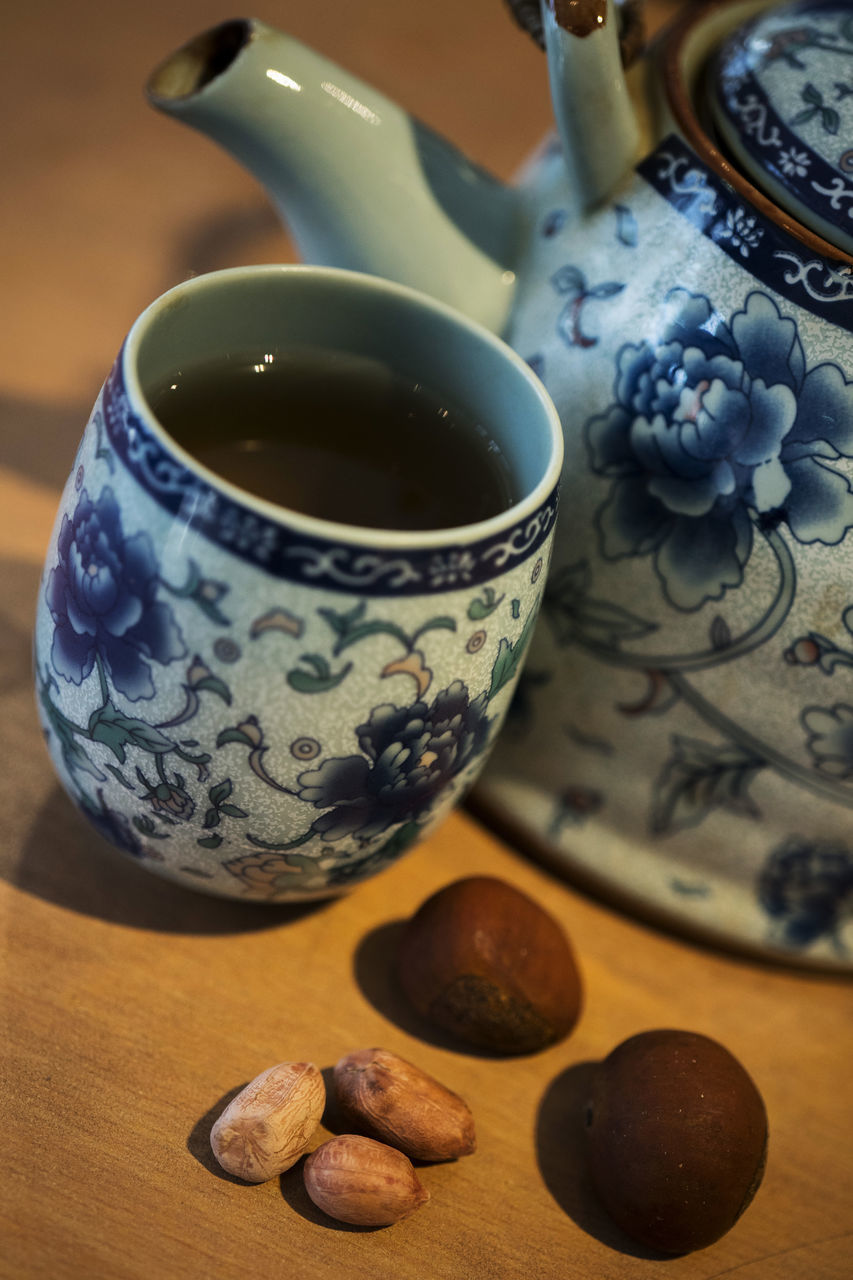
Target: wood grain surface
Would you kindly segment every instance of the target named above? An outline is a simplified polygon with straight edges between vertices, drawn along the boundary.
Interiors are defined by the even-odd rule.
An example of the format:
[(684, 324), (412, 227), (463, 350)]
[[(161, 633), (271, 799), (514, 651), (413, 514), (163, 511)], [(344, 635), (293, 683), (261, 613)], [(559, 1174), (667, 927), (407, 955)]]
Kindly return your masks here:
[[(163, 882), (113, 853), (79, 820), (53, 778), (36, 721), (31, 687), (30, 634), (40, 566), (62, 484), (92, 402), (131, 321), (149, 300), (190, 273), (243, 262), (289, 260), (294, 252), (258, 187), (210, 143), (150, 111), (141, 90), (150, 69), (179, 42), (234, 12), (212, 0), (117, 5), (103, 0), (33, 0), (4, 13), (0, 84), (4, 129), (2, 344), (0, 348), (0, 722), (4, 742), (0, 783), (0, 1014), (2, 1018), (0, 1275), (11, 1280), (102, 1280), (265, 1277), (615, 1280), (664, 1276), (669, 1280), (851, 1280), (853, 1269), (853, 991), (845, 977), (802, 973), (718, 952), (639, 923), (560, 880), (460, 812), (396, 867), (343, 900), (298, 909), (266, 908), (206, 899)], [(658, 1026), (683, 1026), (718, 1037), (744, 1062), (765, 1096), (772, 1130), (765, 1185), (736, 1227), (713, 1248), (664, 1261), (632, 1245), (609, 1224), (589, 1194), (578, 1155), (578, 1119), (592, 1063), (632, 1032)], [(347, 1228), (325, 1218), (306, 1198), (298, 1167), (268, 1185), (246, 1186), (218, 1171), (208, 1151), (210, 1125), (234, 1090), (276, 1060), (309, 1058), (327, 1070), (345, 1051), (382, 1044), (421, 1065), (470, 1101), (480, 1146), (472, 1157), (421, 1171), (432, 1201), (411, 1219), (382, 1231)], [(585, 1010), (571, 1038), (544, 1053), (499, 1060), (461, 1052), (412, 1017), (394, 983), (394, 949), (401, 922), (433, 890), (469, 872), (497, 874), (531, 894), (559, 918), (575, 944), (585, 981)], [(428, 7), (377, 0), (316, 0), (301, 4), (263, 2), (256, 15), (299, 36), (376, 84), (496, 172), (509, 177), (550, 121), (542, 58), (497, 0), (434, 0)]]

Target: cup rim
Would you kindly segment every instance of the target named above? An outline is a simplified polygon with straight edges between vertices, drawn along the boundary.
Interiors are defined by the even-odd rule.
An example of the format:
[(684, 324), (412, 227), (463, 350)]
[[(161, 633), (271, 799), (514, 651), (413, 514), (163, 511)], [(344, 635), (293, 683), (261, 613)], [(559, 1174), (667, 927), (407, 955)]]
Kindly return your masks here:
[[(130, 328), (120, 356), (121, 375), (135, 414), (162, 447), (190, 472), (235, 503), (249, 508), (277, 524), (285, 524), (315, 538), (329, 542), (354, 544), (385, 551), (428, 550), (481, 541), (505, 533), (510, 527), (527, 520), (554, 499), (563, 463), (563, 438), (561, 421), (549, 393), (531, 367), (500, 337), (460, 311), (412, 287), (374, 275), (349, 269), (300, 263), (245, 265), (220, 269), (192, 276), (162, 293), (143, 310)], [(369, 291), (425, 307), (497, 353), (512, 366), (534, 396), (550, 437), (546, 466), (537, 484), (512, 506), (486, 520), (436, 529), (408, 530), (348, 524), (306, 514), (293, 507), (277, 504), (252, 493), (201, 463), (192, 453), (182, 447), (157, 419), (142, 388), (137, 369), (137, 355), (147, 331), (159, 315), (189, 293), (214, 287), (225, 280), (307, 276), (328, 282), (341, 281)]]
[(704, 25), (709, 25), (730, 10), (732, 21), (719, 31), (720, 38), (734, 30), (739, 23), (773, 6), (776, 0), (707, 0), (685, 11), (664, 35), (661, 48), (660, 63), (667, 101), (678, 128), (689, 145), (709, 168), (757, 209), (761, 215), (826, 259), (853, 265), (853, 256), (820, 235), (772, 200), (741, 171), (730, 162), (703, 127), (696, 109), (685, 71), (690, 41)]

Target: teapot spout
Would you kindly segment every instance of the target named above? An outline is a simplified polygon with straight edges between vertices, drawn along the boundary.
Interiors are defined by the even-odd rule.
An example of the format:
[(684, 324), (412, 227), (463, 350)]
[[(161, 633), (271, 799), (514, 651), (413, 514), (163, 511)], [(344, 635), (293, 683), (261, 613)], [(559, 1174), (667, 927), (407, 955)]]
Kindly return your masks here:
[(260, 180), (288, 225), (304, 260), (377, 274), (428, 292), (499, 332), (503, 330), (511, 308), (523, 213), (520, 195), (466, 160), (457, 150), (375, 90), (300, 43), (256, 20), (233, 20), (206, 31), (172, 54), (153, 73), (146, 88), (152, 105), (200, 130), (221, 144)]

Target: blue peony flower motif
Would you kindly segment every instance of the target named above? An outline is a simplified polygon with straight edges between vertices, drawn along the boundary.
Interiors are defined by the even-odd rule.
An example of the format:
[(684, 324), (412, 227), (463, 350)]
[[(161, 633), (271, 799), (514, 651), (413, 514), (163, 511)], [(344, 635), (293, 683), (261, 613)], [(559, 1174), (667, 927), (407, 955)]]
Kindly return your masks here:
[(740, 585), (752, 548), (754, 520), (785, 523), (798, 542), (838, 544), (853, 524), (853, 491), (846, 478), (829, 464), (841, 457), (853, 457), (853, 386), (833, 362), (808, 369), (795, 322), (782, 316), (772, 298), (755, 290), (727, 325), (705, 297), (677, 288), (668, 295), (661, 339), (656, 343), (627, 344), (619, 351), (614, 404), (586, 424), (586, 440), (592, 471), (611, 480), (609, 495), (596, 514), (601, 550), (606, 559), (651, 555), (667, 599), (678, 609), (692, 611)]
[(187, 655), (183, 639), (168, 606), (156, 600), (159, 567), (147, 532), (124, 536), (118, 504), (111, 488), (106, 487), (95, 502), (83, 488), (72, 516), (64, 515), (58, 539), (58, 561), (47, 579), (46, 598), (55, 626), (51, 655), (54, 670), (69, 682), (79, 685), (90, 675), (97, 659), (101, 662), (115, 689), (132, 701), (155, 695), (150, 662), (164, 664)]
[(300, 798), (325, 811), (313, 823), (311, 830), (331, 842), (353, 834), (364, 841), (380, 834), (392, 826), (420, 818), (443, 788), (482, 752), (487, 743), (491, 721), (485, 716), (488, 699), (485, 693), (471, 702), (464, 683), (456, 681), (437, 695), (430, 707), (422, 700), (401, 709), (386, 703), (374, 708), (367, 723), (360, 725), (356, 731), (363, 754), (327, 759), (315, 770), (303, 772), (298, 778)]
[(791, 837), (772, 851), (760, 872), (757, 889), (760, 904), (780, 926), (784, 940), (790, 946), (805, 947), (824, 936), (834, 939), (839, 946), (837, 931), (853, 910), (853, 856), (845, 846), (832, 842)]

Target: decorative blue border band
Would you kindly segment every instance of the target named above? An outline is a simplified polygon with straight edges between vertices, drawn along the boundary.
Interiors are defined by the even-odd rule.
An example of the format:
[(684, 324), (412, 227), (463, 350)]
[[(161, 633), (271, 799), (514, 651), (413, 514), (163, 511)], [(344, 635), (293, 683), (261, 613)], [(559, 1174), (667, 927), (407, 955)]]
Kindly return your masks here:
[(637, 168), (641, 176), (680, 213), (752, 276), (795, 304), (829, 322), (849, 330), (853, 327), (853, 266), (822, 257), (761, 214), (704, 165), (697, 155), (676, 135), (669, 135)]
[(502, 535), (470, 544), (449, 545), (441, 549), (408, 552), (382, 551), (369, 546), (349, 545), (307, 535), (273, 520), (212, 488), (169, 453), (132, 410), (122, 375), (122, 352), (116, 362), (103, 389), (103, 410), (107, 433), (117, 455), (142, 488), (177, 519), (227, 551), (275, 577), (328, 590), (381, 597), (426, 595), (485, 583), (532, 556), (542, 545), (556, 520), (557, 486), (538, 510)]
[(776, 111), (756, 78), (750, 71), (739, 76), (722, 78), (720, 105), (745, 150), (753, 157), (759, 167), (769, 173), (803, 205), (828, 223), (849, 235), (853, 225), (850, 220), (853, 209), (853, 184), (788, 128)]

